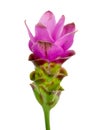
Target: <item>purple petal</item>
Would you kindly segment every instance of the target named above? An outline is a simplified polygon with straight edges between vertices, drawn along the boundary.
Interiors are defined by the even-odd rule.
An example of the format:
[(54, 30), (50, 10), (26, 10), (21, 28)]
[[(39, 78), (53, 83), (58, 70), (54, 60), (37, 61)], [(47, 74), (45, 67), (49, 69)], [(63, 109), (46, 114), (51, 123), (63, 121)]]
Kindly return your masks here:
[(33, 44), (30, 39), (28, 44), (29, 48), (33, 53)]
[(67, 50), (69, 51), (65, 51), (62, 56), (55, 59), (54, 62), (56, 63), (60, 63), (61, 64), (65, 62), (67, 60), (72, 56), (75, 55), (75, 51), (73, 50)]
[(61, 36), (62, 34), (62, 36), (66, 34), (74, 31), (75, 29), (75, 24), (74, 23), (70, 23), (70, 24), (65, 25), (63, 29)]
[(29, 36), (31, 41), (32, 41), (32, 44), (34, 42), (34, 38), (27, 24), (26, 23), (26, 19), (24, 22), (28, 31)]
[(71, 32), (71, 33), (66, 34), (56, 41), (55, 44), (59, 45), (60, 46), (65, 50), (66, 50), (71, 47), (71, 46), (73, 42), (75, 32)]
[(62, 56), (64, 59), (65, 57), (68, 58), (72, 56), (75, 55), (75, 51), (73, 50), (68, 50), (64, 52)]
[(62, 16), (59, 20), (55, 27), (53, 34), (53, 37), (55, 40), (60, 37), (64, 24), (65, 18), (63, 14)]
[(53, 13), (50, 11), (46, 11), (48, 12), (45, 12), (42, 16), (39, 21), (39, 23), (41, 23), (45, 26), (46, 26), (50, 33), (52, 33), (54, 29), (55, 24), (56, 22), (55, 21), (55, 17)]
[(49, 42), (53, 42), (53, 40), (51, 36), (49, 34), (47, 28), (42, 24), (40, 23), (36, 25), (35, 28), (35, 34), (36, 32), (35, 39), (37, 41), (42, 41)]
[(55, 58), (56, 60), (56, 58), (61, 56), (64, 52), (62, 48), (61, 47), (54, 44), (53, 44), (51, 48), (50, 47), (47, 53), (47, 57), (49, 60), (50, 61), (54, 61)]

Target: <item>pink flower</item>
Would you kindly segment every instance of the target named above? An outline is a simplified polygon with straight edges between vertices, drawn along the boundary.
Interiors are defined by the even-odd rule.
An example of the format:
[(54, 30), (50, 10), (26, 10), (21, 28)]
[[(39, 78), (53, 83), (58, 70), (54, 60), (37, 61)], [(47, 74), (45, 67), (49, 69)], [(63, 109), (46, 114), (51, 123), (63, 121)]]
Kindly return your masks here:
[(57, 62), (63, 62), (76, 53), (72, 50), (69, 50), (73, 42), (75, 32), (76, 32), (75, 28), (75, 24), (74, 23), (70, 23), (66, 25), (64, 25), (65, 18), (63, 14), (57, 23), (56, 23), (54, 14), (50, 11), (48, 11), (44, 13), (35, 27), (35, 36), (33, 36), (25, 21), (25, 24), (27, 28), (30, 39), (29, 42), (29, 47), (32, 52), (34, 52), (30, 55), (29, 59), (32, 60), (44, 60), (50, 62), (54, 61)]

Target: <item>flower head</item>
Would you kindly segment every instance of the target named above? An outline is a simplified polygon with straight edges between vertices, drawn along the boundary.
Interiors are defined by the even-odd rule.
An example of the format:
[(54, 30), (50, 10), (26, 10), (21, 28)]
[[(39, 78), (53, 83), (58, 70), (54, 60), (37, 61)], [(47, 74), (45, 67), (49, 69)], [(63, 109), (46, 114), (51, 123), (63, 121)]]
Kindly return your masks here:
[(62, 63), (70, 57), (76, 53), (72, 50), (69, 50), (73, 42), (75, 32), (76, 32), (75, 28), (75, 24), (74, 23), (70, 23), (66, 25), (64, 25), (65, 18), (63, 14), (57, 23), (56, 22), (55, 17), (53, 13), (50, 11), (48, 11), (44, 13), (37, 24), (36, 23), (35, 30), (35, 35), (34, 37), (30, 30), (25, 21), (25, 24), (27, 28), (30, 39), (29, 42), (29, 47), (30, 49), (33, 53), (30, 55), (29, 60), (40, 61), (57, 62)]

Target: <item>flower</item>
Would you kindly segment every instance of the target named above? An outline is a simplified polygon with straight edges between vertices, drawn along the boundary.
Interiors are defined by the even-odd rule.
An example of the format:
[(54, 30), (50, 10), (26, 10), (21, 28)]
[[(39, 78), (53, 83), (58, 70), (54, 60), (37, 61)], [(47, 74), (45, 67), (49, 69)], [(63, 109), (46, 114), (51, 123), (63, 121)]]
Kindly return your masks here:
[(32, 52), (32, 53), (29, 58), (29, 60), (41, 61), (56, 62), (62, 63), (70, 57), (75, 54), (74, 50), (69, 50), (69, 49), (72, 45), (74, 37), (75, 32), (76, 32), (75, 28), (75, 24), (74, 23), (70, 23), (66, 25), (64, 25), (65, 17), (63, 14), (57, 23), (56, 22), (55, 17), (53, 13), (50, 11), (48, 11), (44, 13), (37, 24), (36, 23), (35, 30), (35, 36), (33, 36), (25, 20), (26, 29), (27, 28), (30, 39), (29, 42), (29, 47)]

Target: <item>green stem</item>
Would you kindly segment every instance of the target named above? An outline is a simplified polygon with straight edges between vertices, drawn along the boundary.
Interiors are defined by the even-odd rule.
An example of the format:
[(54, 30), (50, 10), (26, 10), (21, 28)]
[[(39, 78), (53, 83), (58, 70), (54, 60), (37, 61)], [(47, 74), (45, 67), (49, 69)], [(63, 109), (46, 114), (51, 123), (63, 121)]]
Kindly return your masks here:
[(46, 130), (50, 130), (50, 109), (46, 107), (48, 106), (44, 106), (43, 109), (44, 113), (45, 123)]

